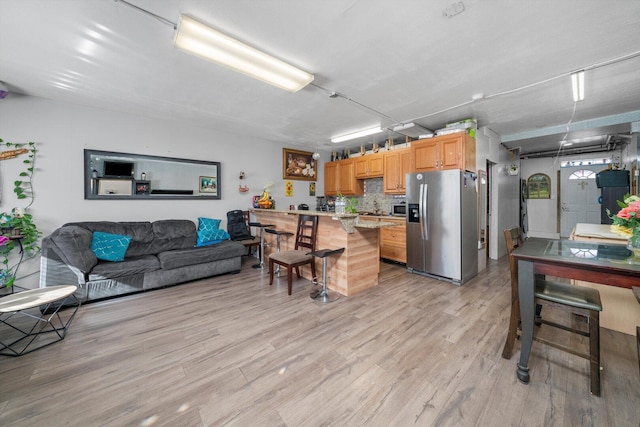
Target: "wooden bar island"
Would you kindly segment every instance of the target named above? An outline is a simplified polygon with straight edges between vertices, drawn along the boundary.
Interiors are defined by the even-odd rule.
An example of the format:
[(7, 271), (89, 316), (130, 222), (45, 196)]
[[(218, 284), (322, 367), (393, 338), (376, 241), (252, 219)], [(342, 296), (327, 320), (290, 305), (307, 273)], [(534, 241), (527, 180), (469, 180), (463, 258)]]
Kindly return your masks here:
[[(251, 209), (256, 221), (265, 224), (272, 224), (276, 230), (293, 232), (293, 235), (286, 238), (281, 238), (281, 250), (289, 250), (294, 249), (298, 215), (310, 215), (319, 217), (316, 245), (316, 249), (335, 249), (344, 247), (346, 251), (338, 257), (328, 259), (327, 272), (329, 279), (327, 284), (328, 288), (345, 296), (350, 296), (378, 285), (379, 261), (379, 228), (396, 226), (396, 223), (380, 221), (358, 221), (358, 214), (337, 214), (330, 212), (295, 210)], [(264, 232), (264, 239), (268, 245), (265, 249), (265, 264), (268, 264), (268, 256), (276, 250), (276, 236)], [(322, 273), (322, 260), (316, 259), (316, 271), (319, 277)], [(302, 267), (302, 273), (305, 278), (311, 280), (310, 268)]]

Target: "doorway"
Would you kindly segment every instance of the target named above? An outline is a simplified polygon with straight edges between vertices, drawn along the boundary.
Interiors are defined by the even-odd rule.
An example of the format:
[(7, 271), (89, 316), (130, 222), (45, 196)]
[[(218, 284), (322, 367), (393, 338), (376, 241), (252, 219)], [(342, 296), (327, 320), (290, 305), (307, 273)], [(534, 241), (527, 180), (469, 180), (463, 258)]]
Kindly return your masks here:
[(596, 172), (589, 166), (573, 166), (560, 168), (560, 237), (564, 238), (569, 237), (577, 222), (578, 223), (600, 224), (600, 213), (599, 192), (595, 182)]

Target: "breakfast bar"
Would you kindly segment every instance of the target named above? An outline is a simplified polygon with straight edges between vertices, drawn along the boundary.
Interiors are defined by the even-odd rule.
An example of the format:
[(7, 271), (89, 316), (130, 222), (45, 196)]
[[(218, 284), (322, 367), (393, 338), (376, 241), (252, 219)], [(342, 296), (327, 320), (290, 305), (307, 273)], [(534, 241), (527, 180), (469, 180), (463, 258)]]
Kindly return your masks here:
[[(316, 245), (316, 249), (328, 249), (345, 248), (345, 252), (329, 263), (328, 272), (330, 279), (327, 284), (328, 288), (345, 296), (350, 296), (378, 285), (379, 261), (379, 228), (396, 226), (394, 222), (376, 221), (359, 221), (358, 214), (337, 214), (330, 212), (322, 212), (299, 210), (253, 209), (251, 211), (258, 222), (273, 224), (275, 229), (282, 231), (289, 231), (295, 235), (281, 241), (281, 250), (294, 250), (296, 228), (299, 215), (311, 215), (319, 217)], [(265, 259), (276, 250), (275, 237), (269, 236), (264, 238), (269, 244), (265, 249)], [(302, 268), (303, 276), (311, 281), (310, 270)], [(317, 260), (316, 271), (321, 271), (321, 264)]]

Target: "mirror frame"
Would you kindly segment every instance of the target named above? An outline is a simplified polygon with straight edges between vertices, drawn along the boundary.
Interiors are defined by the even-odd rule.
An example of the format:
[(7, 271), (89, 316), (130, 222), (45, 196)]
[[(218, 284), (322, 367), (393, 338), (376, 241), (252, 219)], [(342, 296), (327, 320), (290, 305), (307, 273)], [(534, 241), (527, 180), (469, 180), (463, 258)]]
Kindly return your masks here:
[[(174, 200), (178, 199), (203, 200), (220, 200), (222, 187), (221, 180), (221, 163), (208, 161), (167, 157), (139, 154), (104, 151), (98, 150), (84, 149), (84, 200)], [(202, 176), (198, 174), (194, 176), (194, 182), (210, 176), (216, 177), (216, 183), (217, 191), (214, 195), (206, 192), (201, 192), (194, 194), (137, 194), (132, 190), (132, 195), (123, 195), (97, 194), (97, 178), (92, 177), (92, 156), (113, 157), (117, 157), (119, 161), (125, 158), (135, 162), (137, 160), (158, 161), (179, 164), (184, 164), (186, 168), (192, 165), (205, 165), (213, 167), (212, 172), (206, 176)], [(154, 176), (162, 176), (160, 172), (155, 171)], [(143, 181), (132, 178), (132, 186), (135, 181)]]

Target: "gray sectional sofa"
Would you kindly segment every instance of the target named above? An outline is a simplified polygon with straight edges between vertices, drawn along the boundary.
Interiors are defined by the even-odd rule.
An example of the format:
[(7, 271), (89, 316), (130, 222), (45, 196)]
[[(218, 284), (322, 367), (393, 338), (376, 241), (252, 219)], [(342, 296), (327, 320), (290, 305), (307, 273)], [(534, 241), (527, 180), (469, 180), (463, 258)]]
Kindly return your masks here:
[[(76, 295), (81, 303), (190, 281), (211, 276), (241, 271), (241, 256), (247, 251), (242, 243), (228, 240), (210, 246), (196, 247), (197, 233), (195, 222), (187, 220), (162, 220), (153, 222), (80, 222), (64, 224), (42, 240), (40, 287), (73, 284), (79, 286)], [(91, 248), (93, 232), (101, 232), (132, 236), (123, 262), (99, 261)]]

